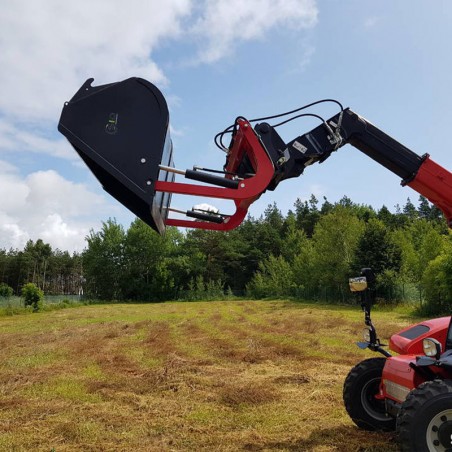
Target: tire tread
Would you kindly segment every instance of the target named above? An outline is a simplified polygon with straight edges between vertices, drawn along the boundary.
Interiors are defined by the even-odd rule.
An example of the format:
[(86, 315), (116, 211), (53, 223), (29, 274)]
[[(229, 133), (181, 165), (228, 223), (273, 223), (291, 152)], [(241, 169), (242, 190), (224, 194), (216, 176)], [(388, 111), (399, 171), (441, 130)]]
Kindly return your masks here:
[(355, 406), (356, 401), (355, 400), (356, 394), (354, 389), (357, 381), (359, 381), (361, 375), (373, 370), (382, 373), (384, 366), (386, 362), (386, 358), (380, 357), (376, 357), (364, 360), (351, 369), (344, 383), (343, 390), (343, 399), (346, 410), (352, 420), (359, 428), (370, 431), (394, 431), (395, 427), (395, 420), (389, 417), (387, 422), (381, 421), (377, 421), (373, 424), (366, 420), (358, 417), (357, 418)]
[(428, 381), (423, 383), (411, 391), (402, 405), (397, 419), (396, 428), (398, 440), (402, 452), (413, 452), (413, 447), (417, 447), (413, 443), (412, 435), (413, 425), (415, 422), (415, 417), (424, 403), (439, 395), (452, 392), (452, 381), (448, 380), (438, 380)]

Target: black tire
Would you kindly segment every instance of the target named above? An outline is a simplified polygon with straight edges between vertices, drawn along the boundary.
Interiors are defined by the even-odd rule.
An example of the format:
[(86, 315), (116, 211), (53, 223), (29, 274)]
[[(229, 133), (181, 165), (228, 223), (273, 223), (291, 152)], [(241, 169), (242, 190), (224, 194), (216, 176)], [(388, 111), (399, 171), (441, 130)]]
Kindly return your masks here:
[(397, 424), (398, 440), (402, 451), (407, 452), (419, 452), (452, 451), (452, 380), (434, 380), (422, 384), (410, 392), (402, 406), (397, 419)]
[(374, 397), (379, 391), (379, 387), (386, 358), (371, 358), (361, 362), (350, 371), (344, 383), (343, 394), (344, 405), (350, 417), (357, 426), (362, 429), (372, 431), (395, 431), (396, 420), (386, 414), (385, 404), (384, 400), (379, 400)]

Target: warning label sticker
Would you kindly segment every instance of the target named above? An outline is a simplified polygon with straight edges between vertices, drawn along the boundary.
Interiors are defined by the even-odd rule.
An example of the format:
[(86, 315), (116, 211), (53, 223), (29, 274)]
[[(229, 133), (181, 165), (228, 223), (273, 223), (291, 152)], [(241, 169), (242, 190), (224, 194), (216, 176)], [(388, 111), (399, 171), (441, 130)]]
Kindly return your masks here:
[(294, 141), (292, 144), (293, 147), (297, 150), (303, 154), (307, 151), (307, 147), (306, 147), (302, 144), (297, 141)]

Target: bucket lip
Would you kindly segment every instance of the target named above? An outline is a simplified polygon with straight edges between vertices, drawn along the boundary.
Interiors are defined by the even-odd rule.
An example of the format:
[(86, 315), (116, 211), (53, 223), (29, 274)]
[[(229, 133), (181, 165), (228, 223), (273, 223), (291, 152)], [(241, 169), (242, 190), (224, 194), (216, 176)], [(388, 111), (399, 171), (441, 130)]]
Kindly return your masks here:
[(121, 84), (129, 83), (134, 81), (144, 86), (152, 92), (156, 99), (163, 113), (169, 114), (168, 106), (165, 98), (159, 89), (153, 84), (147, 80), (140, 77), (130, 77), (121, 81), (94, 86), (92, 84), (95, 79), (90, 76), (82, 85), (69, 101), (64, 102), (65, 106), (71, 103), (78, 102), (98, 93), (100, 91), (114, 87)]

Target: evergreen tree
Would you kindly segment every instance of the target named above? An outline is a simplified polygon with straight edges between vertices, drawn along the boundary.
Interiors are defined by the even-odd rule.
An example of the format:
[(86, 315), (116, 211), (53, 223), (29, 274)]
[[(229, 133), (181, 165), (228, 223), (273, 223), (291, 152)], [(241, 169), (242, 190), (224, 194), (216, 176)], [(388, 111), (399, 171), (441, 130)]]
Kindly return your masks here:
[(411, 201), (409, 197), (408, 197), (406, 203), (403, 208), (403, 213), (409, 220), (413, 220), (417, 218), (418, 216), (418, 212), (416, 208), (412, 202)]

